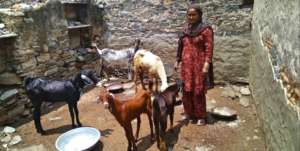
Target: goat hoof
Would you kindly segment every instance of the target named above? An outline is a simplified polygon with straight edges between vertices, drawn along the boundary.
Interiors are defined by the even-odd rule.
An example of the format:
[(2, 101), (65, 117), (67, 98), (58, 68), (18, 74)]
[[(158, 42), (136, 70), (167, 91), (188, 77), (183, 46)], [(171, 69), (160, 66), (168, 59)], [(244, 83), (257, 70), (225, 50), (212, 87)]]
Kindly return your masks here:
[(39, 133), (41, 135), (45, 135), (45, 131), (43, 130), (38, 130), (37, 133)]
[(82, 124), (80, 123), (79, 122), (78, 127), (82, 127)]

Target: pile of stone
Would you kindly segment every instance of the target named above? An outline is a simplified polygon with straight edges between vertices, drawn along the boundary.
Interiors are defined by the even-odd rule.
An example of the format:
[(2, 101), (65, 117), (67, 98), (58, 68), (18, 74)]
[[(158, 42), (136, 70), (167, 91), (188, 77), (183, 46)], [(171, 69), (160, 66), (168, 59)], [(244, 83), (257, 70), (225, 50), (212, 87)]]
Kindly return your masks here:
[(10, 150), (8, 149), (15, 145), (21, 142), (22, 140), (21, 136), (17, 134), (16, 133), (16, 129), (12, 127), (8, 126), (7, 126), (3, 128), (4, 129), (0, 131), (0, 141), (1, 147), (0, 145), (0, 150)]
[(2, 35), (9, 34), (9, 32), (6, 28), (5, 30), (5, 24), (1, 23), (0, 24), (0, 37)]
[[(1, 87), (0, 92), (0, 125), (7, 123), (11, 123), (17, 120), (21, 117), (25, 117), (29, 116), (31, 111), (29, 107), (31, 106), (28, 101), (24, 94), (22, 96), (22, 89), (15, 88), (11, 89), (2, 89)], [(18, 115), (21, 115), (19, 118)]]
[(251, 92), (248, 86), (239, 86), (231, 85), (233, 86), (228, 86), (224, 88), (223, 87), (223, 92), (221, 94), (222, 97), (226, 97), (231, 99), (232, 100), (238, 100), (240, 104), (241, 105), (245, 107), (248, 107), (250, 105), (250, 101), (251, 97), (250, 98)]
[(4, 23), (0, 23), (0, 38), (4, 38), (14, 36), (16, 36), (16, 34), (11, 32), (7, 29), (5, 28), (5, 24)]
[(0, 8), (27, 8), (32, 7), (32, 6), (37, 4), (41, 4), (47, 1), (48, 0), (4, 0), (6, 1), (1, 1), (0, 6)]

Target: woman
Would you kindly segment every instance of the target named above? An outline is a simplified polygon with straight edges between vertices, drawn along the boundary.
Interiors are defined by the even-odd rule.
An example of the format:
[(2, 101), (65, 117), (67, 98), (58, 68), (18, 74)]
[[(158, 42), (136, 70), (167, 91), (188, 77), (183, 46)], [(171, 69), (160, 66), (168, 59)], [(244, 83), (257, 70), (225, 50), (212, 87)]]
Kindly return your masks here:
[(212, 78), (212, 67), (213, 41), (213, 31), (210, 26), (206, 25), (202, 22), (202, 12), (201, 8), (197, 5), (191, 5), (187, 11), (187, 22), (184, 26), (182, 34), (179, 39), (178, 45), (177, 56), (177, 60), (174, 66), (175, 70), (181, 65), (181, 77), (184, 83), (183, 94), (183, 102), (185, 114), (184, 118), (196, 121), (198, 125), (204, 125), (206, 116), (206, 99), (205, 95), (209, 85), (207, 83), (208, 77)]

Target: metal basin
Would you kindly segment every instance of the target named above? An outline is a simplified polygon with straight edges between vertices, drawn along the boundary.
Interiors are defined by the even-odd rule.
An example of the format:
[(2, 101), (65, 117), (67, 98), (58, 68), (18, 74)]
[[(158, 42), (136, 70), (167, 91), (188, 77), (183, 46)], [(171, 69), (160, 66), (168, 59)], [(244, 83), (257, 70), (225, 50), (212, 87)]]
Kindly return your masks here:
[(107, 89), (109, 92), (114, 93), (120, 93), (124, 91), (123, 86), (123, 84), (121, 82), (117, 81), (113, 82), (110, 82), (103, 85), (107, 88)]
[(57, 150), (62, 151), (83, 151), (91, 149), (99, 140), (101, 136), (100, 132), (96, 129), (91, 127), (83, 127), (79, 128), (76, 128), (64, 133), (57, 138), (55, 145)]

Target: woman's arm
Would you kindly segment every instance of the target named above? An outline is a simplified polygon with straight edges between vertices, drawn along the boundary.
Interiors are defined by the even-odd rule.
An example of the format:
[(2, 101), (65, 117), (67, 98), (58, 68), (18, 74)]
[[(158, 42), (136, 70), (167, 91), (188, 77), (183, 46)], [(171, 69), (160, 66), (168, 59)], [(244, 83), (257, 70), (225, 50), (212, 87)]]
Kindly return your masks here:
[(213, 29), (211, 27), (207, 27), (203, 32), (203, 34), (205, 42), (204, 41), (205, 49), (205, 62), (210, 63), (212, 62), (213, 48)]
[(176, 61), (174, 65), (175, 72), (177, 69), (178, 69), (181, 64), (182, 55), (183, 47), (183, 36), (179, 36), (178, 45), (177, 50)]
[(176, 60), (178, 63), (181, 62), (182, 57), (183, 45), (183, 38), (184, 37), (180, 36), (178, 41), (178, 45), (177, 50)]
[(203, 73), (207, 73), (209, 68), (209, 64), (212, 62), (213, 48), (213, 31), (211, 27), (207, 27), (203, 32), (204, 40), (205, 40), (204, 44), (205, 48), (205, 61), (202, 71)]

